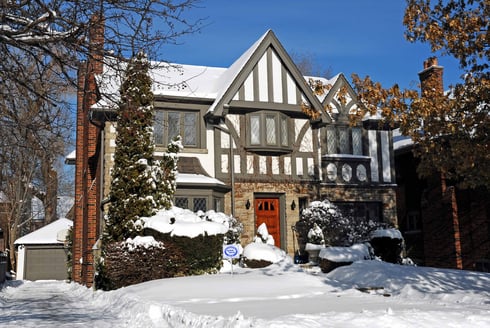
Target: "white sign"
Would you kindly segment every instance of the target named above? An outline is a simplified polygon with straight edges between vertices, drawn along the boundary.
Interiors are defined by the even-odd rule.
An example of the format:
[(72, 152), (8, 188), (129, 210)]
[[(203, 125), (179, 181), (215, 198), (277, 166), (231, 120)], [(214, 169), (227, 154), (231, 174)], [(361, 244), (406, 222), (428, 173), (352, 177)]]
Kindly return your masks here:
[(223, 254), (224, 258), (232, 259), (235, 258), (239, 258), (239, 247), (235, 244), (232, 244), (228, 245), (224, 245), (223, 248)]

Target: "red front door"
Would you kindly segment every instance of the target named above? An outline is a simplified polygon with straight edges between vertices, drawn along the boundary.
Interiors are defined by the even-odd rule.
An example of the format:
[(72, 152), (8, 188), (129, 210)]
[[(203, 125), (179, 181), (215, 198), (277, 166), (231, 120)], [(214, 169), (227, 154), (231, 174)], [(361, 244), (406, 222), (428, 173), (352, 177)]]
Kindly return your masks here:
[(260, 198), (255, 200), (256, 229), (263, 223), (265, 223), (267, 227), (269, 233), (274, 239), (276, 247), (281, 247), (280, 238), (280, 221), (279, 202), (279, 198)]

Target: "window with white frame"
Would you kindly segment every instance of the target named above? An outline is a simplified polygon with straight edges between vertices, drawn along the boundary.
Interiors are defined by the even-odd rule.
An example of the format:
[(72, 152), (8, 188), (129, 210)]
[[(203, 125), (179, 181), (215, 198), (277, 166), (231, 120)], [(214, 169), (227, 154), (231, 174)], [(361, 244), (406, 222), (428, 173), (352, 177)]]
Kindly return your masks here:
[(154, 133), (154, 140), (156, 145), (168, 145), (173, 138), (179, 135), (182, 137), (182, 144), (186, 147), (200, 147), (199, 140), (200, 140), (199, 135), (200, 128), (199, 123), (199, 111), (174, 111), (158, 110), (155, 112)]
[(265, 149), (280, 149), (287, 150), (290, 146), (291, 132), (289, 117), (279, 112), (269, 112), (266, 111), (262, 112), (255, 112), (247, 115), (248, 121), (248, 145), (250, 148)]

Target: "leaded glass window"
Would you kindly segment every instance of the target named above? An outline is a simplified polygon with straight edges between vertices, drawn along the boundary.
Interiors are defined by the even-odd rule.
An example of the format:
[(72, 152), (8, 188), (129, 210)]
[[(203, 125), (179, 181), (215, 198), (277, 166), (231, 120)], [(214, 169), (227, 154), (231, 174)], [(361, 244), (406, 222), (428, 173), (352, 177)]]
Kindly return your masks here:
[(290, 145), (289, 117), (279, 112), (274, 112), (265, 111), (261, 112), (255, 112), (248, 115), (248, 126), (249, 130), (248, 135), (248, 146), (262, 150), (272, 150), (281, 148), (281, 151), (287, 151), (287, 149)]
[(268, 115), (266, 117), (266, 143), (270, 145), (275, 145), (277, 144), (276, 137), (276, 127), (277, 123), (274, 116)]
[(185, 113), (184, 116), (184, 126), (183, 141), (184, 145), (191, 145), (195, 146), (197, 145), (196, 141), (197, 137), (196, 132), (197, 118), (196, 113)]
[(327, 153), (329, 154), (333, 154), (337, 153), (337, 146), (336, 148), (337, 141), (336, 130), (334, 126), (328, 126), (327, 129)]
[(352, 140), (353, 154), (356, 155), (362, 155), (362, 132), (360, 128), (352, 128)]
[(343, 128), (339, 128), (339, 152), (342, 154), (346, 154), (350, 153), (349, 148), (349, 141), (348, 128), (342, 127)]
[(175, 200), (175, 206), (178, 207), (185, 209), (188, 209), (188, 199), (183, 197), (176, 197)]
[(281, 130), (280, 128), (281, 134), (281, 145), (283, 146), (287, 146), (289, 145), (288, 134), (288, 121), (286, 117), (281, 117)]
[(250, 127), (251, 139), (251, 143), (252, 145), (256, 145), (260, 144), (260, 116), (256, 115), (254, 115), (250, 117)]
[(154, 136), (155, 144), (164, 146), (168, 145), (173, 138), (180, 135), (182, 138), (182, 142), (185, 147), (198, 147), (200, 138), (198, 138), (200, 129), (199, 122), (199, 112), (195, 111), (173, 111), (157, 110), (155, 114), (154, 131)]
[(207, 203), (206, 198), (194, 198), (193, 201), (194, 208), (194, 212), (196, 212), (200, 210), (204, 212), (208, 209), (207, 208), (206, 203)]

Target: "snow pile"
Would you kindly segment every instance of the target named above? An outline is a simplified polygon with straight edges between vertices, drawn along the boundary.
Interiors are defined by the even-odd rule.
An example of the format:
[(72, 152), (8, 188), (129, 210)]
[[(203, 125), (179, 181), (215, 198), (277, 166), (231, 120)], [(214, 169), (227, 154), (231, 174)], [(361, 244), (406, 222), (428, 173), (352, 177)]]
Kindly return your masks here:
[(320, 258), (323, 258), (333, 262), (353, 262), (370, 259), (371, 257), (368, 247), (364, 244), (356, 244), (349, 247), (330, 247), (322, 248), (319, 255)]
[(398, 297), (413, 301), (417, 300), (426, 301), (442, 301), (446, 303), (460, 304), (464, 303), (486, 305), (490, 304), (490, 274), (463, 270), (457, 270), (397, 265), (380, 261), (360, 261), (347, 266), (340, 267), (325, 275), (330, 279), (351, 287), (366, 287), (370, 286), (383, 287), (384, 291)]
[(142, 218), (144, 222), (144, 228), (150, 228), (158, 231), (162, 233), (169, 233), (173, 236), (183, 236), (193, 238), (203, 234), (212, 235), (225, 234), (228, 230), (229, 225), (226, 216), (213, 211), (209, 211), (205, 213), (200, 212), (195, 213), (187, 209), (183, 209), (178, 207), (173, 207), (168, 210), (161, 210), (151, 217), (146, 217)]

